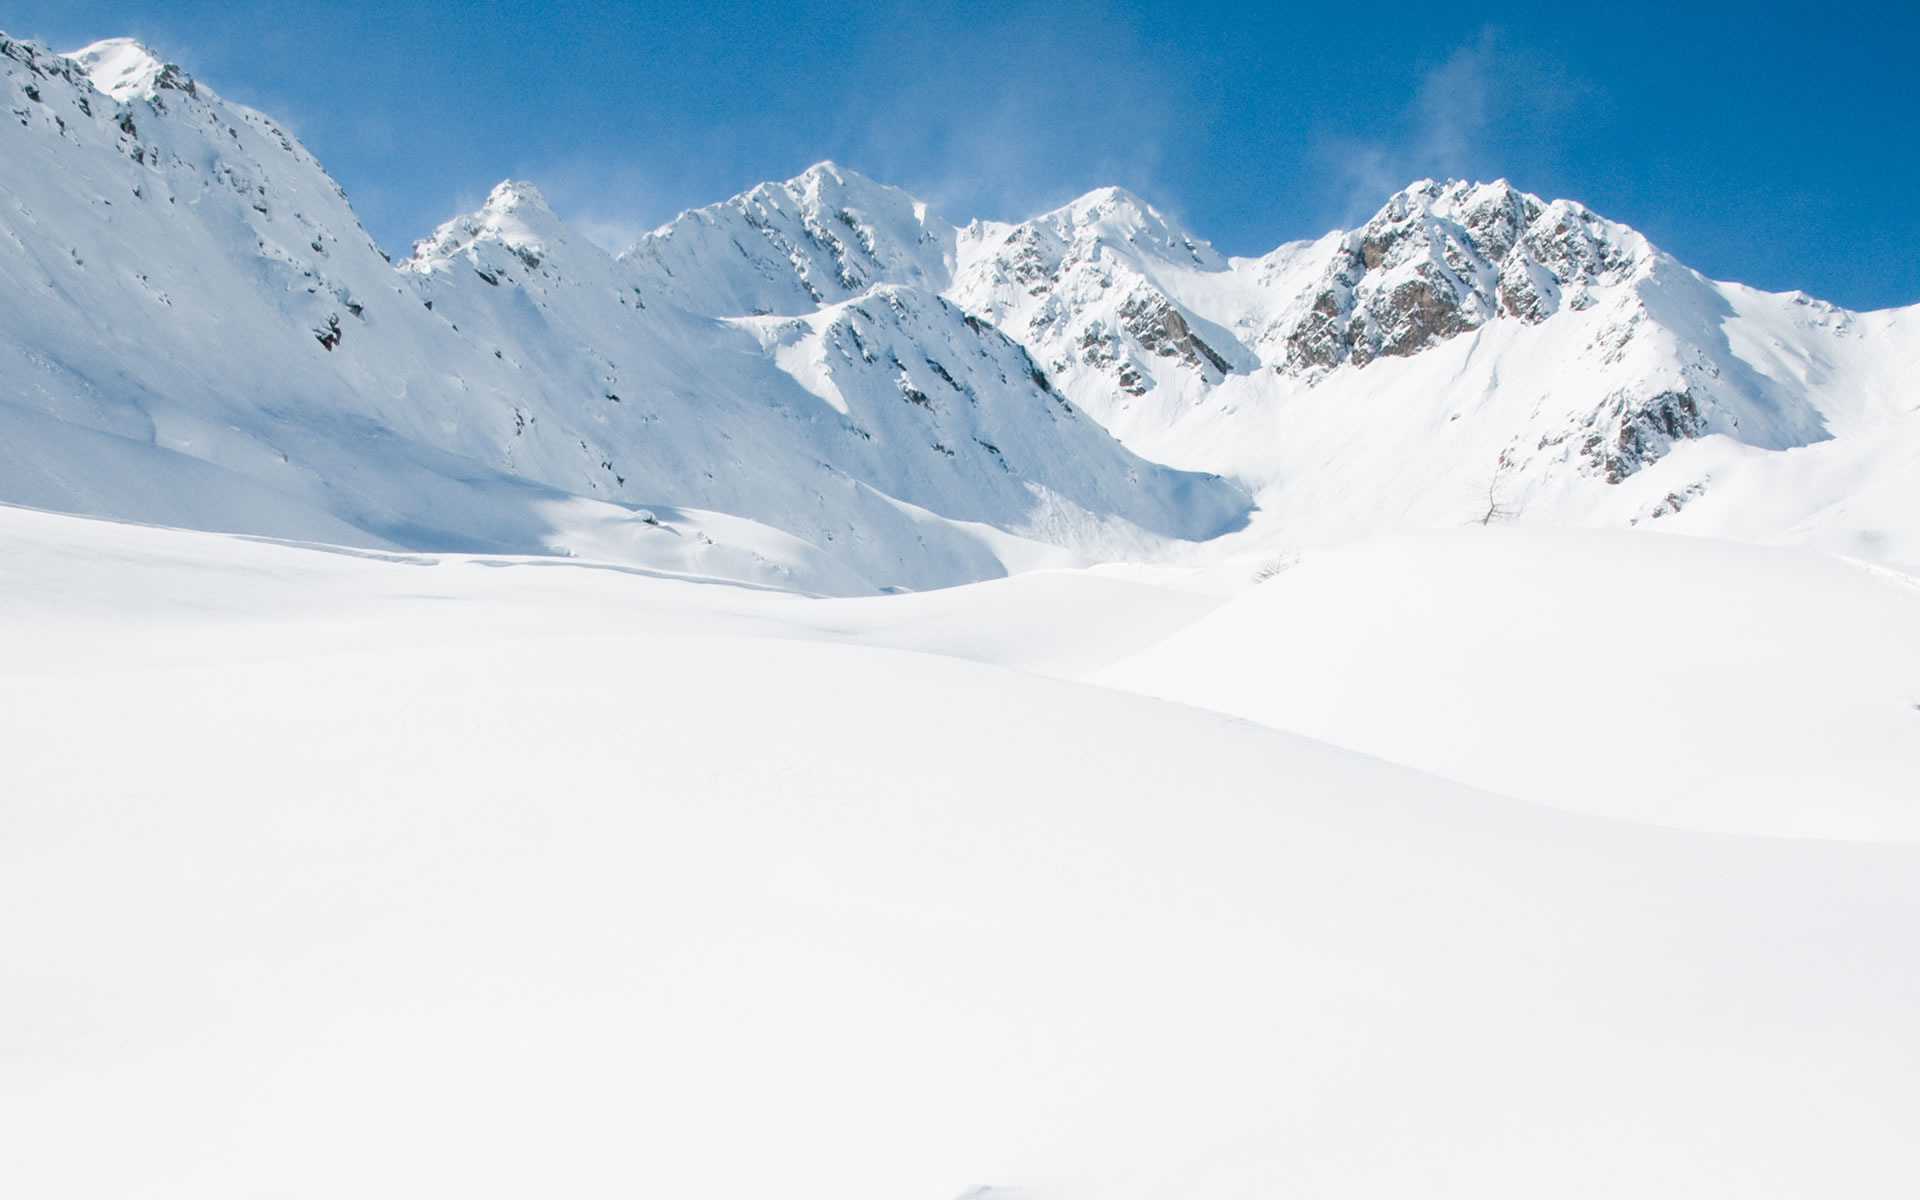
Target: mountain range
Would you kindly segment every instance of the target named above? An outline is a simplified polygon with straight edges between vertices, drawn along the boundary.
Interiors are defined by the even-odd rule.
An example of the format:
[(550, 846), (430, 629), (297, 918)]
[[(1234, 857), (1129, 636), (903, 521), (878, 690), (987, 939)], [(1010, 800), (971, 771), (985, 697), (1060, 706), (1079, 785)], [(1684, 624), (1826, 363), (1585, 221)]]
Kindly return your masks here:
[(1567, 200), (1544, 201), (1504, 183), (1420, 182), (1395, 195), (1362, 227), (1231, 259), (1138, 196), (1108, 187), (1021, 224), (943, 221), (925, 202), (830, 163), (678, 217), (612, 256), (568, 228), (531, 184), (509, 181), (394, 260), (363, 231), (343, 191), (287, 130), (124, 39), (67, 54), (0, 38), (8, 101), (0, 207), (0, 501), (85, 515), (380, 549), (561, 554), (832, 595), (940, 587), (1044, 565), (1260, 555), (1394, 531), (1483, 523), (1656, 527), (1920, 562), (1920, 307), (1869, 313), (1705, 279), (1626, 228)]

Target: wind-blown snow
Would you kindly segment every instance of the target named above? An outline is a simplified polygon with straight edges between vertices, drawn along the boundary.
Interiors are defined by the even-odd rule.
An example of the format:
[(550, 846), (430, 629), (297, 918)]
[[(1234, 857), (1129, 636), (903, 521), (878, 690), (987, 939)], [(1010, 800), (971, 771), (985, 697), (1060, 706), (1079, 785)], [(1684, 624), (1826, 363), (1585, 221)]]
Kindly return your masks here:
[(137, 41), (125, 37), (100, 41), (65, 56), (80, 66), (96, 89), (116, 101), (150, 100), (169, 67)]

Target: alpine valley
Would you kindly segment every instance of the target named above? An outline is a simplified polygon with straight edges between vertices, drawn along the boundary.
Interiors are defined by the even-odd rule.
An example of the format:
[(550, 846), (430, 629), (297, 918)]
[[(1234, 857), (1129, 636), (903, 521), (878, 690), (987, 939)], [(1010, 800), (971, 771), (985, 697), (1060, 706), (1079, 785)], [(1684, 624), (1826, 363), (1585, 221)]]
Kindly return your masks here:
[(1920, 1193), (1920, 952), (1920, 307), (1865, 313), (1705, 278), (1602, 214), (1495, 182), (1416, 181), (1358, 227), (1232, 259), (1136, 195), (1108, 187), (1025, 222), (952, 224), (915, 197), (830, 163), (680, 216), (609, 255), (514, 180), (394, 257), (368, 237), (341, 188), (285, 128), (123, 38), (65, 54), (0, 36), (0, 1194), (41, 1197), (674, 1195), (709, 1200), (1127, 1200), (1131, 1197), (1909, 1197)]

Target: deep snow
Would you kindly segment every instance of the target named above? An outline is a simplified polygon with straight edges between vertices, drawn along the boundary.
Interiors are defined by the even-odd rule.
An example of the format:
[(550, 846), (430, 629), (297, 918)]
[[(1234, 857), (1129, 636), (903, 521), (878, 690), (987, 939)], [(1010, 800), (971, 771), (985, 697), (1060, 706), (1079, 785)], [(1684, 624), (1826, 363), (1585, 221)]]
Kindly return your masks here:
[[(1905, 1133), (1920, 1119), (1916, 845), (1692, 832), (1526, 804), (1219, 714), (1075, 680), (1284, 609), (1287, 580), (1345, 615), (1332, 644), (1364, 641), (1387, 562), (1413, 561), (1442, 624), (1459, 593), (1545, 558), (1575, 582), (1630, 567), (1691, 580), (1679, 539), (1552, 535), (1521, 557), (1499, 532), (1309, 561), (1258, 586), (1239, 573), (1056, 571), (913, 596), (831, 601), (560, 560), (366, 554), (0, 509), (1, 692), (0, 833), (0, 1115), (9, 1191), (39, 1196), (686, 1194), (949, 1198), (982, 1183), (1045, 1196), (1303, 1192), (1323, 1196), (1901, 1196), (1916, 1184)], [(1644, 809), (1664, 743), (1686, 743), (1727, 769), (1722, 715), (1681, 705), (1720, 698), (1694, 655), (1648, 652), (1633, 659), (1634, 710), (1544, 704), (1502, 741), (1482, 731), (1453, 761), (1514, 767), (1550, 802), (1534, 738), (1589, 746), (1561, 769), (1575, 803), (1591, 769), (1622, 772), (1621, 811)], [(1911, 583), (1793, 553), (1712, 548), (1753, 588), (1830, 605), (1861, 645), (1910, 639)], [(1397, 692), (1499, 716), (1522, 706), (1502, 674), (1455, 675), (1445, 654), (1400, 664)], [(1767, 795), (1720, 824), (1833, 834), (1834, 789)], [(1791, 705), (1772, 717), (1780, 757), (1847, 775), (1848, 731), (1818, 722), (1794, 732)], [(1766, 686), (1776, 701), (1879, 678), (1786, 653)], [(1286, 673), (1284, 627), (1270, 623), (1225, 672)], [(1896, 767), (1904, 745), (1895, 730), (1865, 750)], [(1494, 643), (1492, 622), (1463, 631), (1469, 654)], [(1523, 622), (1506, 660), (1542, 652)]]

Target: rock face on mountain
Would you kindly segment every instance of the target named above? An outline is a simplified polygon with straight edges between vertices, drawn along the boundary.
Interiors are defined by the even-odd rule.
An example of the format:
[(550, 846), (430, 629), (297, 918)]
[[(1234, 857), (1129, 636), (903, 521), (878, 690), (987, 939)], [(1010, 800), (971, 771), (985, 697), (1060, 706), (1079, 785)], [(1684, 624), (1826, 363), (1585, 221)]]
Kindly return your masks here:
[(1399, 194), (1365, 226), (1341, 239), (1300, 314), (1280, 334), (1280, 363), (1293, 374), (1322, 371), (1349, 361), (1360, 367), (1381, 356), (1405, 357), (1501, 316), (1536, 324), (1566, 304), (1578, 309), (1592, 304), (1592, 287), (1621, 283), (1650, 252), (1641, 238), (1566, 201), (1545, 204), (1502, 183), (1481, 186), (1426, 182)]
[(1107, 187), (1043, 217), (1017, 225), (976, 222), (960, 232), (960, 266), (949, 294), (961, 305), (996, 323), (1033, 348), (1064, 387), (1124, 436), (1138, 423), (1127, 418), (1134, 403), (1159, 388), (1188, 398), (1258, 361), (1232, 334), (1180, 298), (1187, 294), (1212, 300), (1211, 286), (1229, 275), (1228, 261), (1142, 200), (1121, 189)]
[[(1899, 397), (1914, 385), (1890, 330), (1914, 327), (1914, 309), (1865, 318), (1703, 279), (1625, 228), (1566, 200), (1547, 202), (1507, 185), (1423, 181), (1394, 196), (1363, 227), (1281, 247), (1260, 259), (1227, 259), (1136, 198), (1111, 188), (1019, 226), (976, 224), (960, 231), (958, 271), (948, 295), (1025, 342), (1067, 395), (1145, 456), (1233, 476), (1259, 496), (1265, 527), (1302, 541), (1363, 535), (1401, 526), (1521, 519), (1757, 530), (1769, 523), (1715, 504), (1716, 476), (1759, 476), (1854, 450), (1824, 446), (1843, 433), (1908, 410)], [(1832, 540), (1859, 549), (1908, 526), (1887, 503)], [(1694, 443), (1706, 447), (1669, 470), (1649, 470)], [(1825, 486), (1805, 511), (1825, 510), (1837, 493)]]
[(1795, 539), (1917, 559), (1916, 310), (1864, 315), (1705, 280), (1621, 225), (1505, 185), (1422, 182), (1393, 197), (1367, 224), (1250, 259), (1227, 258), (1137, 196), (1107, 188), (1027, 222), (949, 225), (917, 199), (830, 163), (674, 219), (615, 258), (573, 235), (530, 183), (508, 182), (394, 263), (362, 232), (342, 191), (285, 130), (122, 39), (66, 55), (0, 38), (11, 121), (0, 122), (0, 150), (15, 167), (0, 184), (0, 500), (129, 519), (359, 544), (448, 550), (587, 553), (833, 592), (953, 584), (1044, 561), (1177, 556), (1254, 521), (1229, 547), (1363, 535), (1399, 527), (1498, 519), (1634, 524)]

